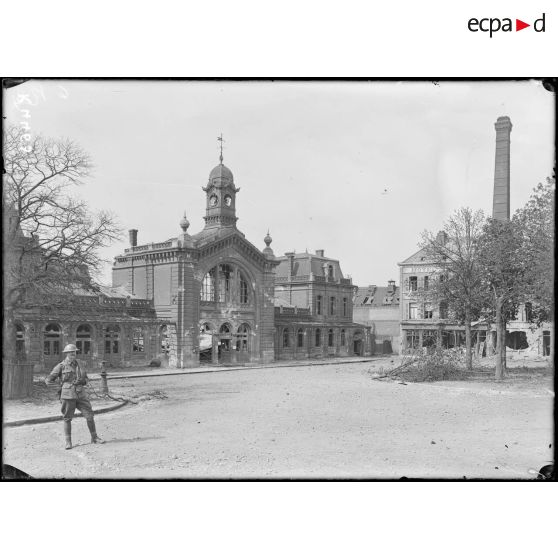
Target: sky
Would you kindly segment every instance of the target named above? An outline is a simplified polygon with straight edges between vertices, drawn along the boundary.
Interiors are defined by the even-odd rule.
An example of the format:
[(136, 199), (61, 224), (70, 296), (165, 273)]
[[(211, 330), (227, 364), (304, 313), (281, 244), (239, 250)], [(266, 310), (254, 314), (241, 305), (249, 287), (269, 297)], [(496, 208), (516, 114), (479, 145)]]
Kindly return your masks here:
[[(258, 249), (264, 249), (264, 237), (269, 229), (275, 255), (323, 249), (326, 255), (339, 260), (343, 273), (359, 285), (382, 285), (400, 276), (397, 264), (416, 252), (421, 231), (438, 231), (452, 212), (463, 205), (490, 213), (492, 208), (496, 118), (506, 115), (511, 118), (511, 213), (526, 203), (533, 188), (554, 172), (554, 96), (536, 81), (468, 82), (332, 82), (85, 80), (33, 80), (4, 92), (4, 115), (7, 123), (29, 122), (33, 134), (74, 139), (91, 155), (95, 169), (75, 192), (94, 209), (111, 209), (125, 230), (138, 228), (138, 243), (161, 242), (181, 233), (179, 223), (185, 211), (191, 224), (188, 232), (193, 235), (203, 229), (205, 210), (205, 187), (211, 169), (218, 163), (220, 133), (224, 138), (224, 164), (232, 170), (237, 188), (237, 226)], [(127, 232), (122, 239), (101, 254), (110, 261), (128, 246)], [(30, 118), (22, 118), (20, 96), (28, 94)], [(110, 263), (102, 279), (110, 285)]]

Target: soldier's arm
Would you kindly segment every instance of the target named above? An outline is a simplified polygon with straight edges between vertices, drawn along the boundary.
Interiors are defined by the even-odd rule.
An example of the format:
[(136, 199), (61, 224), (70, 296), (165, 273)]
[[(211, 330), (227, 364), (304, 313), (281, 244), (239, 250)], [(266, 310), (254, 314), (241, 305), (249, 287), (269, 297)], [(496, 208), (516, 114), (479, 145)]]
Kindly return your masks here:
[(57, 378), (60, 376), (61, 372), (61, 364), (57, 364), (54, 368), (51, 372), (51, 373), (46, 376), (45, 381), (46, 385), (51, 385), (55, 383)]

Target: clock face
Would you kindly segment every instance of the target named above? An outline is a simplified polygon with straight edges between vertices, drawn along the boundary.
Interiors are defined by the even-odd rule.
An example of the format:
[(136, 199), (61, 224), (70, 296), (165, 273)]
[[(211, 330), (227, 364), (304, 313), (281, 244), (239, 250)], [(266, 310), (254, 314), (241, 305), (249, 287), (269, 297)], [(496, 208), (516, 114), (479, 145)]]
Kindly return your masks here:
[(209, 204), (211, 207), (215, 207), (217, 205), (218, 199), (216, 195), (211, 195), (209, 199)]
[(232, 200), (231, 196), (230, 195), (226, 195), (224, 199), (225, 205), (229, 207), (231, 206)]

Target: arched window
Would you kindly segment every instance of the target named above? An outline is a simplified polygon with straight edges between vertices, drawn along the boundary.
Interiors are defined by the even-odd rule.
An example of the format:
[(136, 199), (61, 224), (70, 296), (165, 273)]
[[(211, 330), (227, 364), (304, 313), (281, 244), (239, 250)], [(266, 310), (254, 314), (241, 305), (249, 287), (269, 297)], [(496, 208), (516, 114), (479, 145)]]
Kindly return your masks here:
[(317, 295), (316, 300), (316, 313), (317, 315), (321, 315), (322, 313), (322, 295)]
[(249, 302), (249, 294), (248, 283), (242, 274), (239, 274), (239, 287), (240, 303), (243, 304), (248, 304)]
[(297, 332), (297, 346), (298, 348), (302, 348), (304, 345), (304, 330), (301, 328), (299, 328)]
[(328, 345), (329, 347), (333, 347), (334, 345), (334, 334), (333, 329), (329, 329), (328, 332)]
[(333, 265), (328, 265), (328, 277), (332, 279), (334, 278), (334, 272)]
[(144, 336), (142, 328), (135, 328), (132, 333), (132, 353), (144, 353)]
[(91, 326), (84, 324), (78, 327), (76, 333), (76, 340), (77, 354), (83, 356), (91, 354)]
[(19, 324), (15, 324), (16, 344), (15, 348), (17, 357), (21, 357), (25, 356), (25, 344), (24, 329), (23, 325)]
[(341, 346), (345, 346), (346, 344), (346, 338), (345, 331), (346, 330), (342, 329), (340, 335), (340, 344)]
[(246, 352), (249, 350), (249, 340), (250, 328), (248, 324), (243, 324), (238, 328), (237, 337), (237, 351)]
[(336, 297), (332, 297), (334, 296), (330, 297), (330, 304), (329, 311), (330, 315), (335, 315), (336, 311)]
[(44, 334), (44, 348), (43, 352), (45, 356), (55, 356), (60, 355), (61, 346), (61, 329), (59, 325), (55, 323), (50, 323), (45, 327)]
[(315, 332), (315, 345), (316, 347), (320, 347), (321, 345), (321, 329), (317, 328)]
[(120, 327), (116, 325), (110, 325), (105, 328), (104, 332), (105, 340), (105, 354), (119, 354), (120, 332)]
[(288, 328), (284, 328), (283, 331), (283, 346), (284, 348), (288, 348), (290, 344), (289, 343), (289, 332)]
[(215, 302), (215, 267), (206, 273), (202, 281), (201, 292), (201, 300), (207, 302)]

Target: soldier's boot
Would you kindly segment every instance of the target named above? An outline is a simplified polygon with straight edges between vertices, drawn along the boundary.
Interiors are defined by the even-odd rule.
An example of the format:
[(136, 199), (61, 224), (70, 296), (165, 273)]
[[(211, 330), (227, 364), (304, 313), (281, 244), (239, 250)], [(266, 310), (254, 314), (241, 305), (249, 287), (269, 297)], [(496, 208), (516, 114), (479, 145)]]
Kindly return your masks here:
[(65, 446), (65, 449), (68, 450), (72, 449), (71, 432), (71, 422), (67, 421), (64, 421)]
[(96, 430), (95, 423), (93, 418), (87, 420), (87, 424), (91, 435), (91, 443), (97, 443), (102, 444), (105, 442), (97, 435)]

